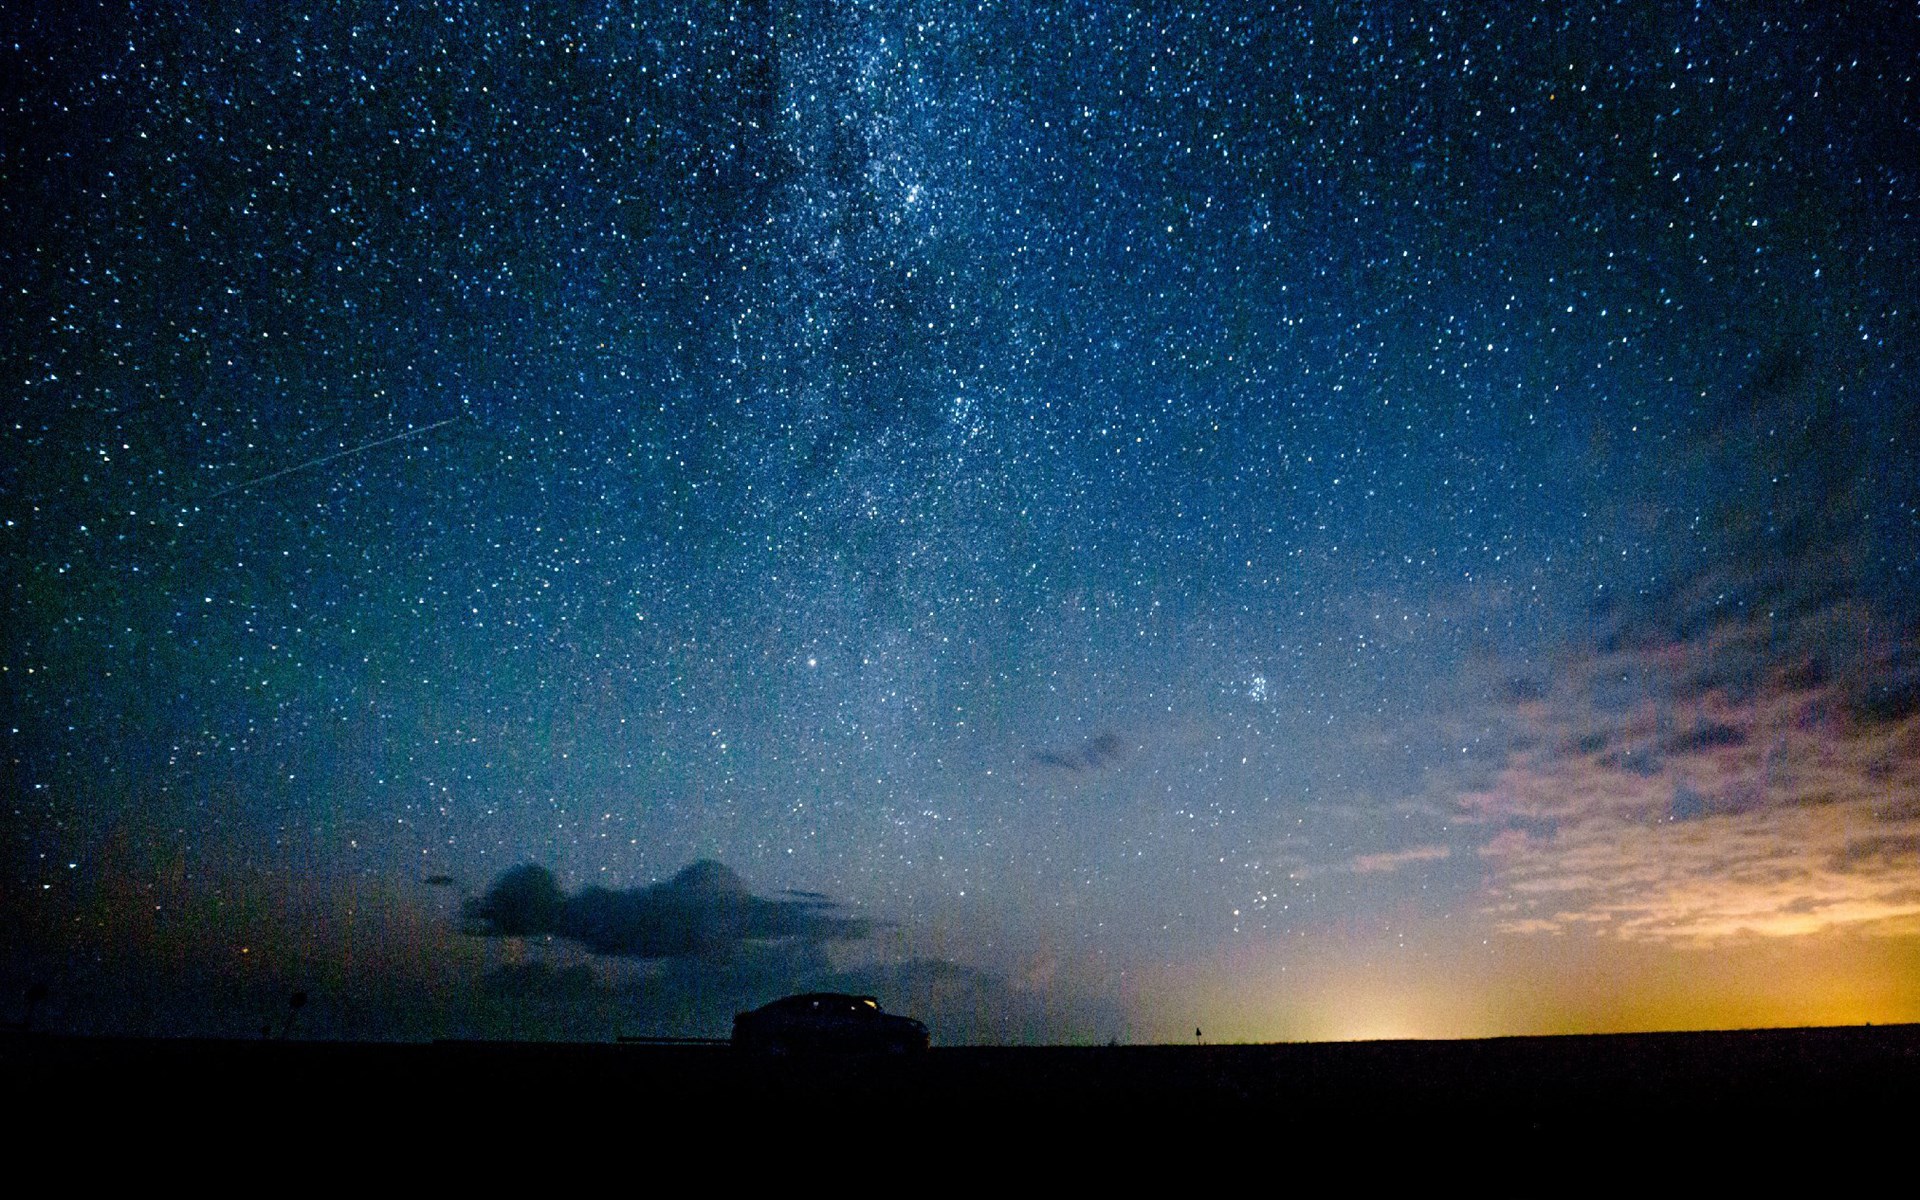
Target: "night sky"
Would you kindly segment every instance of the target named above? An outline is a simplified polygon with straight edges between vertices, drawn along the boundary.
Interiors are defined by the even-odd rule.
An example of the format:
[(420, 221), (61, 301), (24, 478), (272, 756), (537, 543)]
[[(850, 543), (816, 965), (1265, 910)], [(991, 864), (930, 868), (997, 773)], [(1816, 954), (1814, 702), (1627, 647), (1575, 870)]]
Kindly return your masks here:
[[(41, 1023), (71, 1030), (256, 1033), (302, 987), (314, 1036), (563, 1036), (722, 1031), (734, 1008), (801, 986), (847, 986), (932, 1019), (937, 1039), (1223, 1041), (1920, 1020), (1920, 18), (1911, 5), (1577, 5), (547, 4), (42, 6), (4, 22), (0, 160), (0, 571), (5, 1019), (30, 981), (49, 986)], [(763, 914), (692, 942), (671, 935), (718, 912)]]

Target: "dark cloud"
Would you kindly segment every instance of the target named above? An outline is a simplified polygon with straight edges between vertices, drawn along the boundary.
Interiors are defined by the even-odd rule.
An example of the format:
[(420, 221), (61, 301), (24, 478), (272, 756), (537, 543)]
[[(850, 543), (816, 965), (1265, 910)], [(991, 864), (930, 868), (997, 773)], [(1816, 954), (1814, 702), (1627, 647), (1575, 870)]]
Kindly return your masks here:
[(1748, 734), (1737, 726), (1709, 721), (1685, 732), (1668, 738), (1662, 746), (1667, 753), (1688, 753), (1722, 747), (1735, 747), (1744, 745), (1748, 739)]
[(1780, 680), (1782, 687), (1792, 691), (1813, 691), (1824, 687), (1832, 678), (1832, 673), (1823, 661), (1817, 658), (1811, 658), (1806, 661), (1788, 666), (1781, 671)]
[(1699, 499), (1664, 575), (1629, 598), (1609, 596), (1592, 608), (1601, 654), (1628, 653), (1681, 646), (1712, 651), (1690, 684), (1698, 692), (1758, 691), (1784, 666), (1812, 670), (1821, 684), (1828, 665), (1859, 661), (1858, 647), (1830, 635), (1865, 608), (1910, 629), (1920, 615), (1920, 589), (1909, 567), (1920, 547), (1901, 489), (1888, 489), (1884, 481), (1912, 477), (1914, 399), (1906, 388), (1867, 401), (1848, 387), (1861, 365), (1841, 349), (1819, 350), (1811, 342), (1755, 352), (1746, 380), (1732, 387), (1720, 407), (1703, 413), (1687, 441), (1684, 471), (1691, 472)]
[(1109, 1000), (1054, 986), (1024, 986), (992, 971), (941, 959), (920, 959), (836, 969), (815, 949), (800, 944), (752, 947), (727, 960), (677, 959), (635, 967), (541, 960), (503, 965), (488, 972), (468, 1002), (457, 1005), (449, 1025), (467, 1036), (594, 1040), (626, 1035), (727, 1037), (734, 1015), (786, 995), (816, 990), (874, 995), (885, 1010), (914, 1017), (928, 1024), (936, 1044), (1052, 1044), (1129, 1038), (1132, 1026), (1123, 1008)]
[(1603, 755), (1599, 761), (1602, 766), (1647, 777), (1657, 776), (1662, 771), (1663, 763), (1652, 748), (1643, 745), (1628, 747), (1616, 752)]
[(1668, 811), (1669, 820), (1681, 822), (1693, 821), (1716, 816), (1738, 816), (1758, 810), (1765, 801), (1764, 793), (1757, 787), (1715, 792), (1697, 787), (1683, 780), (1674, 785), (1672, 801)]
[(590, 886), (568, 896), (549, 870), (532, 863), (505, 872), (483, 898), (466, 903), (469, 931), (483, 936), (516, 937), (549, 935), (574, 941), (596, 954), (642, 959), (723, 958), (748, 944), (776, 942), (814, 943), (865, 938), (872, 929), (871, 921), (835, 915), (832, 902), (815, 896), (777, 900), (753, 896), (736, 874), (720, 863), (705, 860), (689, 865), (668, 882), (623, 891)]
[(1039, 764), (1076, 774), (1096, 770), (1119, 758), (1124, 749), (1121, 739), (1111, 732), (1100, 734), (1076, 747), (1064, 750), (1045, 750), (1034, 753), (1033, 760)]
[(1549, 693), (1548, 685), (1538, 680), (1524, 677), (1517, 677), (1507, 680), (1503, 690), (1509, 703), (1521, 703), (1544, 699)]
[(1920, 866), (1920, 833), (1876, 835), (1851, 839), (1835, 858), (1836, 865), (1851, 868), (1866, 864), (1911, 870)]
[(1887, 724), (1899, 722), (1920, 713), (1920, 678), (1906, 676), (1872, 681), (1849, 698), (1849, 714), (1862, 723)]

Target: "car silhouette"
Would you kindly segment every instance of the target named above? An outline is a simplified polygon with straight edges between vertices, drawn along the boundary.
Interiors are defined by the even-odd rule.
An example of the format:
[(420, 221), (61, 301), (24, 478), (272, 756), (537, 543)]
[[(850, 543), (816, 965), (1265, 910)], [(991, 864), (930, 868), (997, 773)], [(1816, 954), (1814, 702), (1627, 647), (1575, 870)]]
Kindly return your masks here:
[(914, 1019), (882, 1012), (875, 997), (835, 993), (809, 993), (786, 997), (735, 1017), (732, 1038), (734, 1048), (770, 1055), (825, 1052), (911, 1054), (927, 1050), (930, 1041), (926, 1026)]

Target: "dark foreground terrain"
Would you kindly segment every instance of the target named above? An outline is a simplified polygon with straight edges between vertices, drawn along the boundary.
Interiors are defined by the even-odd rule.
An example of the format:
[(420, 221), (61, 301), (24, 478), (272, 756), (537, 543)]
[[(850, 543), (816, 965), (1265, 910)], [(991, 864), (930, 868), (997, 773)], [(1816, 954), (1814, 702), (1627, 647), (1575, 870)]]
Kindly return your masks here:
[(1103, 1130), (1147, 1127), (1174, 1139), (1256, 1128), (1306, 1146), (1396, 1146), (1412, 1136), (1481, 1145), (1576, 1141), (1595, 1146), (1733, 1135), (1747, 1145), (1911, 1132), (1920, 1113), (1920, 1026), (1908, 1026), (1446, 1041), (1198, 1047), (947, 1048), (909, 1059), (831, 1058), (767, 1061), (715, 1046), (490, 1043), (382, 1044), (128, 1040), (17, 1036), (0, 1041), (0, 1076), (30, 1129), (167, 1125), (204, 1133), (275, 1126), (284, 1137), (336, 1126), (396, 1130), (409, 1140), (445, 1132), (511, 1140), (561, 1128), (585, 1140), (655, 1133), (751, 1144), (763, 1136), (832, 1130), (858, 1144), (884, 1131), (984, 1145), (999, 1137), (1070, 1143)]

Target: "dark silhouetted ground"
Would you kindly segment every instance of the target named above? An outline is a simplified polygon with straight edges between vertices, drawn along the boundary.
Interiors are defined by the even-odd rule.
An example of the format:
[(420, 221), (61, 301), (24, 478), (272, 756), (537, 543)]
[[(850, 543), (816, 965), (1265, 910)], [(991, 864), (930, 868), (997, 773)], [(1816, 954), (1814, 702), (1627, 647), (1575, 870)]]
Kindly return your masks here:
[(1251, 1046), (943, 1048), (913, 1059), (838, 1058), (763, 1061), (717, 1046), (484, 1043), (392, 1044), (127, 1040), (16, 1036), (0, 1041), (0, 1073), (31, 1129), (167, 1127), (191, 1137), (273, 1126), (308, 1137), (377, 1127), (406, 1144), (576, 1137), (592, 1143), (672, 1133), (649, 1154), (824, 1133), (932, 1153), (977, 1152), (1001, 1139), (1074, 1147), (1111, 1130), (1160, 1130), (1168, 1139), (1238, 1137), (1252, 1130), (1309, 1154), (1344, 1156), (1420, 1144), (1489, 1150), (1543, 1145), (1712, 1147), (1733, 1136), (1742, 1146), (1827, 1144), (1912, 1129), (1920, 1098), (1920, 1025), (1763, 1031)]

